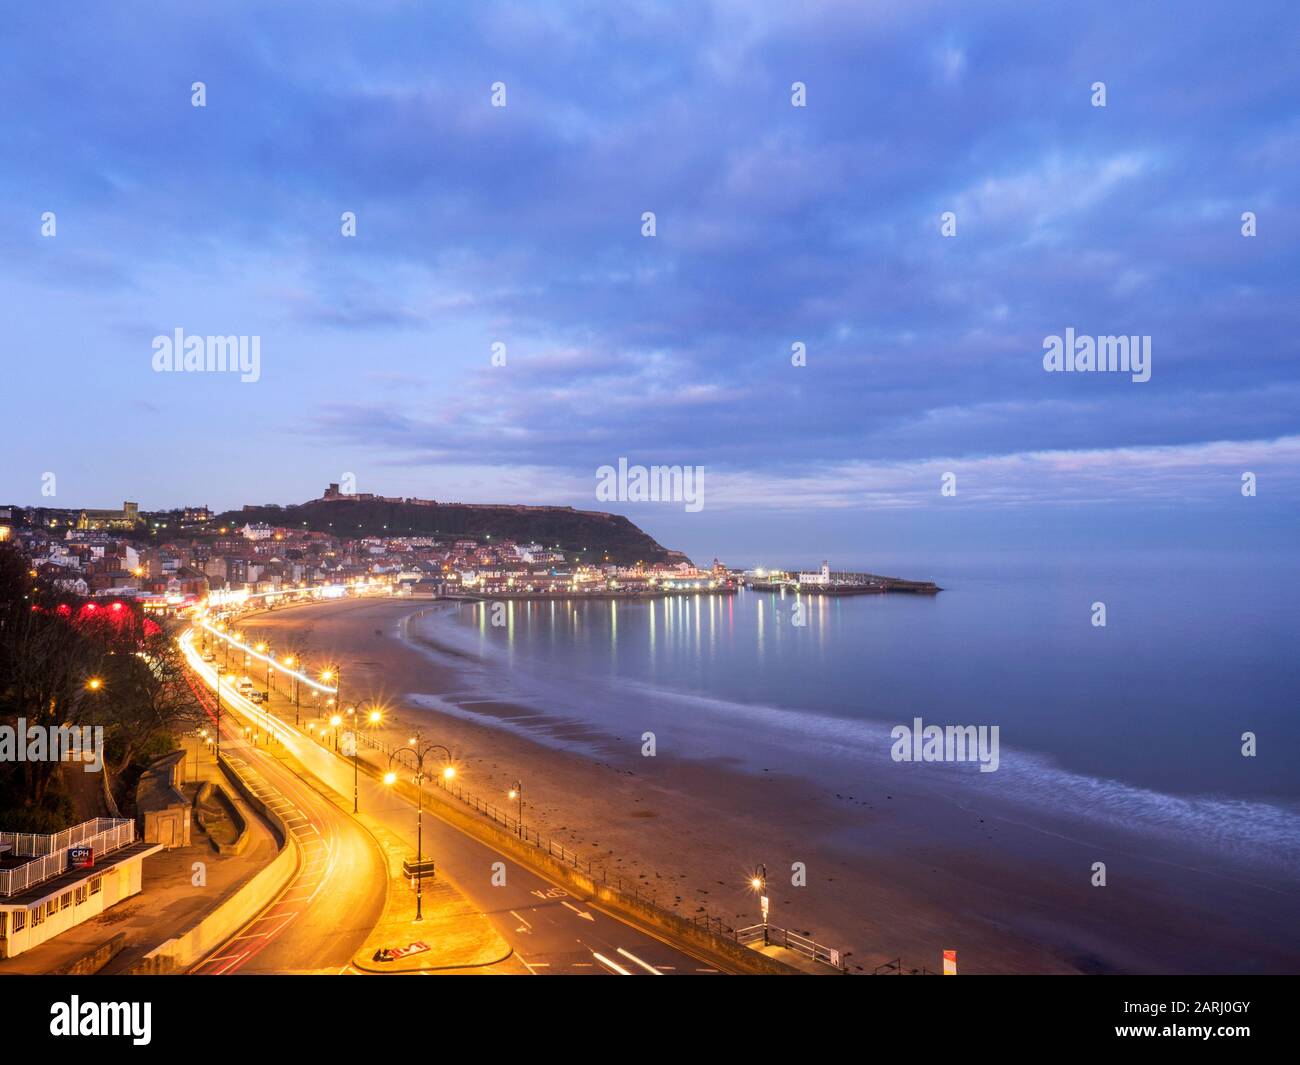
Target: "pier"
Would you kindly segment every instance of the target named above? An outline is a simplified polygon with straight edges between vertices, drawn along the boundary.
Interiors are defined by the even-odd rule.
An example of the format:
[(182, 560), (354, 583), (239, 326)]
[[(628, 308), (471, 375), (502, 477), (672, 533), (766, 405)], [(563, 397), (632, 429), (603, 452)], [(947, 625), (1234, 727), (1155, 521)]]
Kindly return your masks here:
[(778, 570), (758, 570), (746, 575), (744, 586), (755, 591), (778, 592), (790, 590), (800, 594), (831, 596), (844, 596), (897, 593), (933, 595), (942, 590), (936, 583), (928, 581), (919, 581), (859, 572), (831, 571), (824, 561), (819, 571), (813, 573)]

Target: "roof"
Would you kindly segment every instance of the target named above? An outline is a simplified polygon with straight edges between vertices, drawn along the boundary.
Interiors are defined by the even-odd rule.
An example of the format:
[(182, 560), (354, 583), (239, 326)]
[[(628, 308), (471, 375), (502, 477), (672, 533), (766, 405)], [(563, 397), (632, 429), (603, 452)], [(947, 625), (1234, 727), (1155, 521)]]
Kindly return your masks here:
[(0, 896), (0, 909), (28, 907), (65, 892), (126, 862), (143, 859), (163, 849), (162, 844), (137, 841), (137, 842), (110, 852), (102, 857), (95, 855), (95, 864), (91, 869), (75, 868), (59, 875), (42, 881), (23, 892), (10, 896)]

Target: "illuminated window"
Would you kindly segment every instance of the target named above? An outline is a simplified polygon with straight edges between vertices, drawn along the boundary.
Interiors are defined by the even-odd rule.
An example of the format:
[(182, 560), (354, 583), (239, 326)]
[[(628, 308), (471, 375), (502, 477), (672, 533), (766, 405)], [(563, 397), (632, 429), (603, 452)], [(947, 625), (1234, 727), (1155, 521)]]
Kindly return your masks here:
[(44, 922), (44, 908), (41, 904), (30, 910), (31, 924), (33, 928), (38, 926)]
[(88, 896), (86, 885), (80, 885), (75, 890), (75, 900), (78, 905), (85, 902)]
[(103, 876), (99, 876), (91, 879), (89, 886), (89, 893), (93, 895), (101, 892)]

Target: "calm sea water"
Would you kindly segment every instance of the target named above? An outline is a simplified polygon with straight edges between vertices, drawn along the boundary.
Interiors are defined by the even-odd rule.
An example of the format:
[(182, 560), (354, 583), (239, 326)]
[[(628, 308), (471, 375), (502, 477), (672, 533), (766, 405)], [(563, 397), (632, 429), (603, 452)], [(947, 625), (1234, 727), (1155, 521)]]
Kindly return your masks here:
[[(653, 730), (662, 752), (728, 758), (750, 768), (778, 768), (848, 788), (869, 764), (875, 773), (901, 770), (889, 760), (889, 728), (920, 716), (926, 724), (999, 725), (1002, 764), (997, 773), (979, 774), (973, 766), (941, 767), (946, 787), (974, 789), (1012, 805), (1060, 811), (1191, 839), (1300, 869), (1300, 667), (1295, 651), (1300, 568), (1294, 561), (1152, 556), (1120, 561), (1102, 556), (1056, 562), (980, 561), (938, 570), (875, 565), (876, 571), (936, 579), (946, 590), (936, 597), (803, 598), (806, 626), (791, 625), (792, 596), (747, 592), (729, 598), (695, 595), (644, 603), (576, 602), (507, 604), (507, 625), (493, 628), (484, 607), (467, 605), (432, 611), (417, 623), (426, 638), (452, 651), (464, 675), (465, 696), (511, 700), (632, 745)], [(1244, 732), (1257, 736), (1257, 756), (1242, 756)], [(1106, 604), (1106, 627), (1091, 624), (1096, 602)]]

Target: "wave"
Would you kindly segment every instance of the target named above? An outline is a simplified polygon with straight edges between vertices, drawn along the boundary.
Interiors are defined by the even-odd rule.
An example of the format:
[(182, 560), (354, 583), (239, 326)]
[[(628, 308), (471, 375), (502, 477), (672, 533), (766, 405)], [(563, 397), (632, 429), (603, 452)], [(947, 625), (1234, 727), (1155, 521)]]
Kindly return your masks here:
[[(529, 660), (526, 670), (506, 665), (506, 652), (460, 626), (433, 623), (408, 640), (413, 646), (460, 670), (476, 699), (520, 705), (556, 722), (577, 723), (599, 729), (634, 713), (639, 721), (666, 721), (690, 742), (673, 742), (698, 756), (725, 755), (758, 770), (778, 755), (783, 771), (821, 781), (831, 772), (908, 772), (907, 786), (929, 785), (961, 803), (975, 799), (1007, 808), (1008, 819), (1051, 832), (1062, 822), (1099, 826), (1217, 855), (1230, 855), (1294, 875), (1300, 874), (1300, 805), (1212, 796), (1182, 796), (1064, 769), (1047, 755), (1001, 746), (999, 770), (981, 774), (974, 764), (925, 763), (923, 781), (917, 768), (892, 762), (890, 729), (898, 722), (848, 718), (685, 691), (643, 681), (584, 676), (579, 700), (569, 674), (547, 676), (545, 665)], [(477, 712), (428, 694), (411, 697), (423, 706), (592, 756), (598, 747), (546, 734), (537, 724)], [(932, 714), (926, 723), (948, 724)]]

